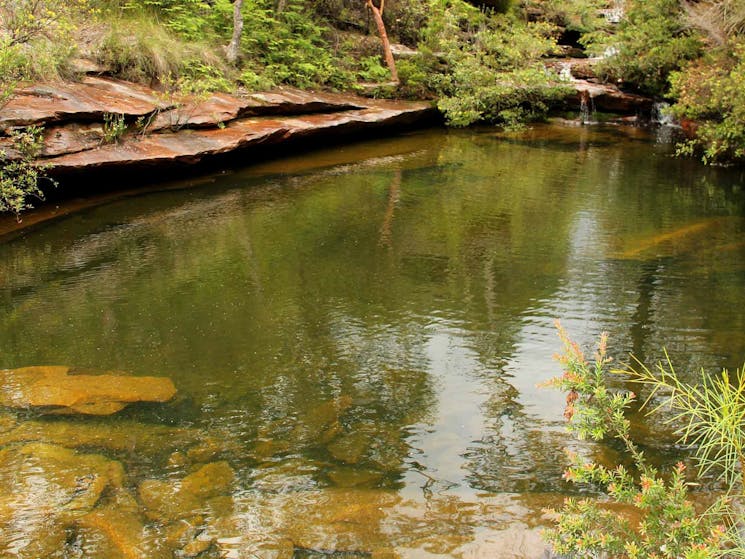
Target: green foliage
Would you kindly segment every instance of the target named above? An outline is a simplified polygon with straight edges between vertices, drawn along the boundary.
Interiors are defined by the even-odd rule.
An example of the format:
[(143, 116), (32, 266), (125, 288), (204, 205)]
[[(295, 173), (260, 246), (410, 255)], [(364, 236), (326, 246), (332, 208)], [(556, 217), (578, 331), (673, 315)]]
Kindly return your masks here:
[(382, 62), (379, 56), (369, 56), (360, 60), (359, 63), (360, 68), (357, 73), (358, 77), (363, 81), (376, 82), (386, 81), (390, 78), (390, 74), (387, 68), (383, 66)]
[(564, 98), (569, 93), (555, 75), (547, 70), (540, 59), (554, 49), (553, 27), (545, 23), (525, 23), (505, 15), (480, 12), (458, 0), (447, 2), (436, 0), (432, 9), (440, 8), (439, 15), (432, 18), (426, 33), (425, 47), (432, 52), (441, 52), (447, 66), (445, 72), (432, 77), (432, 85), (440, 96), (438, 106), (452, 126), (466, 126), (479, 121), (512, 124), (518, 121), (539, 119), (545, 115), (551, 104)]
[(105, 113), (103, 116), (103, 132), (102, 143), (106, 144), (117, 143), (126, 131), (127, 129), (127, 125), (123, 114), (119, 114)]
[(539, 19), (565, 27), (569, 30), (583, 33), (596, 32), (609, 29), (606, 18), (602, 15), (601, 10), (608, 7), (608, 2), (604, 0), (524, 0), (523, 9), (541, 14)]
[(273, 81), (264, 75), (251, 69), (244, 69), (238, 79), (239, 82), (249, 91), (259, 91), (268, 90), (272, 88), (276, 85)]
[(404, 59), (397, 61), (397, 68), (400, 82), (399, 91), (400, 94), (412, 98), (425, 99), (433, 97), (433, 91), (430, 86), (432, 76), (438, 73), (437, 63), (434, 57), (423, 55)]
[(67, 62), (76, 50), (75, 43), (72, 39), (76, 30), (80, 19), (93, 14), (84, 0), (72, 0), (68, 3), (57, 0), (0, 0), (0, 105), (5, 101), (18, 82), (36, 79), (52, 79), (68, 75)]
[(273, 3), (265, 0), (256, 0), (247, 3), (247, 11), (244, 15), (245, 25), (241, 45), (243, 57), (254, 67), (264, 67), (264, 77), (275, 84), (287, 84), (305, 88), (314, 86), (347, 87), (353, 80), (353, 75), (341, 67), (325, 39), (327, 28), (313, 20), (309, 15), (301, 2), (288, 0), (285, 10), (281, 14), (276, 14)]
[(11, 45), (19, 45), (28, 44), (41, 38), (53, 40), (70, 35), (76, 26), (74, 18), (82, 12), (89, 12), (87, 0), (0, 0), (0, 37)]
[(679, 0), (628, 0), (625, 13), (620, 23), (617, 33), (609, 35), (603, 31), (587, 34), (582, 40), (590, 49), (598, 54), (608, 51), (614, 52), (599, 65), (598, 70), (606, 79), (614, 81), (620, 80), (644, 93), (655, 96), (664, 96), (668, 89), (668, 75), (701, 54), (703, 46), (700, 36), (687, 25)]
[(5, 151), (0, 150), (0, 212), (13, 212), (18, 214), (22, 211), (31, 207), (28, 199), (33, 198), (43, 199), (43, 194), (39, 186), (40, 182), (45, 179), (55, 185), (54, 181), (45, 176), (45, 167), (34, 163), (42, 147), (42, 129), (38, 127), (29, 127), (24, 129), (11, 132), (12, 156)]
[[(666, 479), (650, 466), (632, 439), (631, 425), (625, 415), (636, 396), (631, 392), (612, 390), (608, 379), (610, 359), (606, 355), (606, 337), (602, 336), (593, 364), (589, 363), (576, 343), (572, 342), (562, 328), (557, 326), (565, 349), (559, 359), (565, 371), (547, 384), (568, 392), (565, 415), (571, 431), (579, 437), (600, 441), (610, 437), (620, 441), (633, 463), (633, 472), (620, 465), (610, 468), (574, 456), (572, 465), (564, 476), (568, 481), (595, 485), (603, 490), (613, 506), (605, 506), (595, 499), (567, 500), (563, 508), (555, 513), (556, 525), (545, 534), (556, 552), (576, 558), (592, 558), (606, 556), (633, 559), (651, 558), (668, 559), (706, 559), (733, 555), (728, 551), (737, 541), (737, 517), (726, 498), (721, 498), (703, 514), (699, 514), (689, 499), (684, 465), (679, 464)], [(643, 367), (638, 371), (629, 371), (632, 380), (653, 386), (652, 397), (659, 391), (669, 390), (670, 394), (666, 401), (680, 412), (675, 419), (688, 421), (682, 432), (686, 442), (700, 444), (698, 458), (706, 467), (726, 465), (721, 455), (704, 450), (708, 440), (712, 448), (729, 447), (730, 441), (706, 439), (710, 434), (719, 433), (727, 421), (714, 410), (719, 404), (739, 402), (739, 420), (745, 410), (745, 398), (715, 395), (724, 385), (714, 382), (698, 387), (690, 387), (681, 382), (671, 368), (660, 368), (656, 374)], [(696, 398), (708, 392), (710, 399)]]
[(745, 415), (745, 369), (737, 370), (732, 377), (726, 369), (717, 375), (709, 375), (701, 371), (701, 382), (696, 385), (690, 385), (681, 381), (668, 357), (666, 364), (659, 363), (653, 371), (640, 362), (630, 371), (634, 382), (650, 386), (652, 390), (646, 402), (650, 402), (657, 396), (663, 396), (651, 412), (667, 407), (675, 413), (668, 421), (676, 425), (681, 442), (695, 447), (701, 475), (715, 469), (730, 489), (738, 487), (741, 494), (745, 492)]
[(679, 147), (679, 153), (687, 155), (700, 155), (705, 163), (745, 162), (745, 39), (734, 40), (728, 47), (717, 50), (672, 76), (672, 93), (678, 100), (672, 111), (679, 118), (692, 120), (697, 123), (695, 137)]
[(126, 17), (122, 19), (110, 20), (110, 29), (101, 41), (97, 54), (98, 61), (111, 68), (115, 74), (124, 79), (147, 83), (160, 81), (167, 76), (193, 75), (195, 73), (209, 74), (214, 76), (221, 72), (222, 61), (206, 43), (187, 43), (183, 41), (172, 32), (155, 21), (142, 18)]
[(203, 0), (125, 0), (120, 7), (125, 12), (136, 18), (159, 18), (168, 30), (188, 41), (196, 41), (203, 42), (209, 39), (222, 38), (229, 36), (232, 23), (232, 5), (230, 0), (212, 0), (208, 2)]

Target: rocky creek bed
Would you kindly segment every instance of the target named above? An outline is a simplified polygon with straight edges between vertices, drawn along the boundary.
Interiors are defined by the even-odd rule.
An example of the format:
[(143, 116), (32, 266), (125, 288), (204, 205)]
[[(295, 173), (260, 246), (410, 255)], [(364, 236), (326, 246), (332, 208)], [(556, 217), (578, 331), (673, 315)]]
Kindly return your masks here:
[[(45, 558), (155, 559), (176, 557), (231, 558), (267, 557), (286, 558), (326, 555), (345, 557), (400, 557), (414, 551), (461, 556), (498, 551), (500, 557), (542, 557), (546, 553), (537, 528), (545, 519), (536, 510), (558, 498), (544, 495), (502, 495), (473, 502), (435, 494), (425, 501), (405, 499), (394, 490), (374, 486), (386, 467), (386, 447), (377, 449), (377, 468), (366, 472), (356, 467), (376, 444), (362, 424), (344, 428), (341, 420), (353, 402), (344, 397), (319, 403), (302, 422), (281, 439), (267, 426), (254, 445), (242, 446), (214, 431), (106, 418), (128, 404), (164, 403), (177, 396), (171, 381), (162, 377), (133, 377), (120, 373), (92, 374), (63, 367), (30, 367), (2, 372), (3, 405), (0, 422), (0, 557)], [(327, 473), (335, 486), (323, 487), (311, 482), (302, 464), (287, 459), (288, 449), (320, 444), (342, 465)], [(251, 477), (243, 480), (234, 464), (254, 464)], [(470, 524), (494, 526), (489, 530), (465, 529)], [(39, 387), (54, 384), (59, 388), (39, 394)], [(524, 516), (525, 524), (515, 523), (515, 514)]]

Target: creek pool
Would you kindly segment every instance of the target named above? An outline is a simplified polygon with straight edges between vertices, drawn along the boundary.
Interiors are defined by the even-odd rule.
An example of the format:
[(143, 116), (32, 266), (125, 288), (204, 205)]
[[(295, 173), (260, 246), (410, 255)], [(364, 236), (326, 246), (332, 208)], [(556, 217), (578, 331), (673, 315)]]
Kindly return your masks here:
[[(514, 137), (483, 128), (464, 131), (429, 130), (285, 158), (101, 204), (34, 227), (0, 245), (0, 368), (63, 364), (84, 370), (170, 377), (179, 393), (166, 404), (136, 404), (108, 417), (46, 415), (33, 410), (0, 409), (0, 557), (119, 558), (495, 557), (536, 559), (545, 555), (539, 529), (549, 523), (544, 508), (558, 505), (572, 488), (561, 480), (567, 447), (612, 460), (614, 448), (573, 442), (563, 427), (563, 395), (536, 386), (560, 371), (552, 357), (560, 348), (553, 321), (558, 318), (579, 342), (591, 348), (601, 331), (609, 331), (611, 353), (623, 361), (631, 353), (652, 365), (667, 349), (679, 372), (741, 367), (745, 354), (745, 202), (742, 173), (673, 158), (670, 142), (636, 127), (544, 125)], [(637, 421), (639, 441), (663, 465), (682, 457), (664, 426)], [(91, 480), (105, 479), (98, 492), (90, 493)]]

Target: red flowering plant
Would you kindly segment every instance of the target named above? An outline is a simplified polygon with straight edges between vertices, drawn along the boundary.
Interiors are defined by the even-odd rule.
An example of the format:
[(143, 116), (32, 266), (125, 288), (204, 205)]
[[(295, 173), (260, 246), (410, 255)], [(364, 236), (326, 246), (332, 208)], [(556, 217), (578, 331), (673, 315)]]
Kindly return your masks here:
[(629, 468), (622, 465), (610, 467), (570, 454), (571, 464), (563, 477), (569, 482), (587, 484), (600, 490), (603, 496), (581, 499), (567, 498), (562, 509), (552, 512), (555, 526), (545, 531), (545, 537), (557, 554), (568, 558), (659, 559), (704, 559), (740, 556), (734, 543), (735, 531), (726, 528), (732, 526), (729, 504), (726, 498), (719, 499), (714, 506), (700, 513), (690, 500), (684, 466), (681, 462), (665, 477), (648, 463), (644, 455), (632, 438), (632, 428), (626, 414), (637, 396), (632, 392), (614, 389), (609, 382), (611, 358), (607, 354), (607, 335), (602, 335), (592, 363), (588, 359), (557, 321), (557, 328), (564, 347), (558, 358), (564, 373), (545, 384), (567, 393), (565, 416), (570, 431), (580, 439), (589, 439), (599, 442), (610, 439), (618, 440), (629, 460)]

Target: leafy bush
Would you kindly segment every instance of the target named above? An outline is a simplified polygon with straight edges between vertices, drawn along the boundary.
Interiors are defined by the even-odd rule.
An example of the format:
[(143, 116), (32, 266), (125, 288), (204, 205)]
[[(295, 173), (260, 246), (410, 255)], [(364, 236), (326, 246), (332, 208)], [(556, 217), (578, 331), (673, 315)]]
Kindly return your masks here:
[(176, 35), (188, 41), (204, 42), (213, 39), (223, 39), (229, 36), (232, 23), (232, 3), (228, 0), (125, 0), (120, 7), (121, 11), (136, 18), (152, 19), (154, 16), (161, 20), (167, 29)]
[(274, 13), (273, 2), (257, 0), (249, 5), (249, 11), (245, 17), (245, 26), (241, 44), (243, 55), (253, 66), (263, 67), (265, 77), (270, 81), (277, 84), (286, 84), (306, 88), (314, 86), (346, 87), (354, 81), (352, 74), (342, 68), (334, 56), (325, 39), (327, 28), (313, 20), (309, 15), (301, 2), (288, 0), (285, 10), (279, 14)]
[(745, 40), (740, 38), (727, 47), (720, 49), (693, 63), (672, 76), (672, 95), (678, 99), (672, 110), (678, 118), (692, 120), (697, 123), (695, 137), (679, 147), (679, 153), (687, 155), (700, 155), (705, 163), (745, 162)]
[(117, 143), (127, 130), (127, 125), (123, 114), (104, 113), (103, 118), (103, 122), (102, 133), (103, 131), (102, 144), (108, 144)]
[(52, 79), (69, 75), (67, 63), (76, 50), (73, 38), (78, 26), (79, 20), (92, 14), (85, 0), (72, 0), (68, 2), (57, 0), (38, 1), (26, 0), (0, 0), (0, 105), (5, 101), (19, 81), (38, 79)]
[(567, 30), (585, 33), (608, 29), (607, 21), (600, 11), (608, 6), (607, 0), (525, 0), (523, 3), (523, 8), (539, 15), (539, 19), (565, 27)]
[(53, 184), (57, 183), (45, 176), (45, 167), (34, 162), (40, 153), (42, 146), (42, 130), (38, 127), (29, 127), (21, 130), (13, 131), (10, 136), (12, 145), (11, 149), (14, 153), (12, 157), (5, 151), (0, 150), (0, 212), (13, 212), (17, 214), (30, 207), (29, 198), (43, 199), (43, 193), (39, 185), (42, 180), (46, 180)]
[(239, 82), (249, 91), (263, 91), (271, 89), (276, 85), (272, 80), (262, 74), (250, 69), (244, 69), (238, 79)]
[(603, 31), (587, 34), (582, 40), (595, 54), (612, 53), (599, 64), (598, 71), (606, 79), (614, 81), (621, 80), (628, 86), (653, 96), (664, 96), (668, 89), (668, 77), (670, 73), (683, 67), (688, 61), (696, 58), (701, 54), (703, 46), (700, 36), (687, 25), (679, 0), (629, 0), (626, 4), (626, 12), (619, 25), (617, 33), (610, 35)]
[(358, 70), (357, 74), (359, 78), (365, 81), (377, 82), (389, 80), (390, 75), (388, 69), (382, 65), (381, 60), (379, 56), (371, 56), (363, 58), (359, 62), (360, 70)]
[(433, 11), (438, 5), (441, 9), (438, 16), (433, 16), (426, 32), (426, 47), (432, 52), (441, 52), (446, 64), (445, 73), (433, 76), (434, 87), (440, 96), (438, 106), (452, 126), (466, 126), (479, 121), (512, 124), (519, 121), (539, 119), (545, 115), (551, 104), (564, 98), (568, 93), (567, 87), (559, 83), (558, 77), (546, 69), (540, 58), (554, 49), (553, 27), (545, 23), (525, 23), (507, 15), (482, 13), (458, 0), (451, 2), (436, 0), (433, 4)]
[[(738, 547), (740, 519), (726, 494), (704, 513), (699, 513), (689, 499), (684, 465), (680, 464), (667, 476), (663, 476), (649, 463), (632, 438), (631, 424), (625, 415), (637, 396), (630, 392), (612, 389), (608, 378), (610, 360), (606, 352), (607, 337), (602, 337), (593, 363), (589, 363), (580, 349), (559, 325), (564, 350), (559, 359), (564, 369), (562, 376), (552, 379), (548, 384), (568, 393), (565, 414), (570, 430), (580, 438), (601, 441), (611, 437), (620, 443), (634, 466), (630, 471), (622, 465), (607, 467), (574, 456), (572, 465), (564, 476), (573, 483), (593, 484), (607, 494), (611, 507), (590, 499), (567, 499), (563, 508), (556, 513), (556, 526), (545, 534), (556, 552), (577, 558), (616, 557), (620, 558), (697, 559), (743, 556), (745, 549)], [(733, 384), (725, 372), (719, 379), (710, 380), (704, 375), (702, 385), (691, 386), (682, 382), (668, 363), (654, 372), (643, 366), (623, 371), (632, 381), (653, 387), (648, 402), (660, 395), (666, 396), (654, 410), (667, 405), (677, 412), (672, 421), (680, 422), (682, 442), (696, 446), (697, 458), (703, 469), (721, 468), (732, 490), (743, 473), (745, 440), (742, 424), (745, 413), (745, 377), (739, 372)]]

